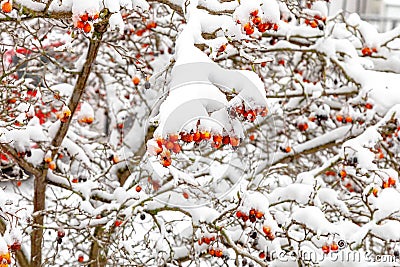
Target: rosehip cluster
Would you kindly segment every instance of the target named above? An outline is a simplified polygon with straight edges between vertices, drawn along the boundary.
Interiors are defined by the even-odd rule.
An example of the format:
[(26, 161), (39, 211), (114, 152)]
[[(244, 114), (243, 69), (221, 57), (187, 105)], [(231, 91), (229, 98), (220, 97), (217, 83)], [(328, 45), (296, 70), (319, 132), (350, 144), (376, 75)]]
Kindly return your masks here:
[(83, 30), (86, 34), (87, 33), (91, 32), (92, 28), (90, 22), (93, 21), (97, 20), (99, 18), (99, 14), (97, 13), (91, 15), (86, 12), (86, 13), (83, 14), (79, 16), (79, 20), (77, 21), (76, 22), (76, 28)]
[(209, 248), (208, 252), (211, 256), (220, 258), (224, 257), (224, 254), (222, 249), (220, 248), (216, 248), (213, 247)]
[(246, 109), (244, 104), (240, 105), (242, 106), (237, 106), (237, 107), (233, 109), (236, 113), (231, 114), (231, 115), (236, 116), (240, 116), (243, 120), (247, 120), (251, 122), (254, 122), (257, 116), (258, 115), (262, 117), (263, 117), (267, 116), (268, 112), (268, 110), (266, 107), (253, 109)]
[(322, 17), (318, 15), (315, 15), (312, 20), (308, 19), (305, 19), (305, 24), (308, 25), (313, 28), (317, 28), (317, 27), (321, 30), (323, 30), (325, 21), (326, 21), (326, 17)]
[(236, 212), (236, 216), (244, 222), (245, 222), (248, 220), (253, 223), (256, 222), (257, 219), (262, 219), (264, 215), (264, 213), (255, 209), (251, 209), (248, 214), (246, 214), (239, 210)]
[(270, 241), (271, 239), (271, 241), (275, 239), (275, 235), (272, 232), (271, 228), (268, 226), (263, 226), (263, 229), (262, 227), (263, 232)]
[(338, 251), (339, 247), (338, 246), (334, 241), (331, 245), (327, 244), (323, 245), (322, 247), (322, 251), (326, 254), (327, 254), (331, 251), (334, 252)]
[(215, 236), (208, 237), (204, 237), (204, 235), (202, 238), (198, 240), (198, 244), (201, 245), (204, 243), (208, 245), (212, 242), (216, 240)]
[[(246, 35), (252, 35), (255, 30), (255, 26), (258, 30), (258, 31), (262, 33), (268, 30), (274, 29), (272, 30), (277, 31), (279, 27), (277, 24), (269, 22), (263, 22), (261, 17), (258, 16), (258, 9), (254, 10), (255, 11), (250, 12), (250, 20), (246, 23), (244, 24), (243, 29), (245, 31)], [(238, 24), (241, 21), (237, 21)]]
[(181, 143), (190, 143), (194, 142), (198, 144), (203, 141), (207, 142), (212, 140), (211, 146), (217, 149), (224, 145), (230, 145), (234, 148), (238, 147), (240, 143), (240, 139), (238, 137), (230, 136), (222, 136), (218, 134), (213, 135), (208, 131), (198, 131), (191, 131), (190, 133), (184, 132), (177, 134), (171, 134), (165, 139), (161, 138), (157, 138), (156, 141), (158, 146), (155, 151), (156, 155), (161, 157), (161, 162), (164, 167), (170, 166), (172, 162), (171, 157), (171, 152), (177, 154), (181, 152), (182, 147), (179, 143), (181, 140)]
[(344, 123), (352, 123), (353, 121), (352, 117), (350, 116), (348, 116), (344, 117), (343, 115), (339, 114), (336, 116), (336, 120), (339, 122)]
[(377, 48), (375, 47), (372, 48), (368, 47), (363, 47), (361, 51), (362, 55), (365, 56), (371, 56), (372, 54), (377, 52)]
[(385, 189), (385, 188), (394, 187), (396, 184), (396, 180), (394, 178), (390, 177), (387, 180), (382, 182), (382, 188)]

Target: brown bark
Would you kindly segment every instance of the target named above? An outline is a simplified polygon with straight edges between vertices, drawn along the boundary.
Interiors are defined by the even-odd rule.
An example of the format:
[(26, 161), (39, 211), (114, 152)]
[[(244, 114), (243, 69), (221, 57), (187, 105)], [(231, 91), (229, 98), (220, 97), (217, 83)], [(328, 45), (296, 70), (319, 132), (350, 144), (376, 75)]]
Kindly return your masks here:
[[(45, 196), (46, 188), (46, 180), (48, 167), (46, 163), (45, 169), (41, 176), (36, 176), (34, 184), (34, 199), (33, 197), (34, 211), (33, 222), (34, 226), (31, 236), (31, 267), (38, 267), (42, 266), (42, 253), (43, 233), (44, 217), (46, 194)], [(102, 38), (107, 29), (110, 14), (107, 10), (103, 10), (104, 17), (102, 21), (94, 25), (95, 30), (91, 39), (86, 58), (86, 60), (79, 75), (73, 91), (71, 99), (68, 106), (73, 115), (80, 101), (85, 89), (87, 81), (92, 70), (93, 64), (97, 56), (101, 43)], [(62, 123), (57, 133), (51, 143), (52, 151), (52, 159), (56, 155), (61, 144), (67, 134), (71, 122), (72, 116), (64, 123)]]

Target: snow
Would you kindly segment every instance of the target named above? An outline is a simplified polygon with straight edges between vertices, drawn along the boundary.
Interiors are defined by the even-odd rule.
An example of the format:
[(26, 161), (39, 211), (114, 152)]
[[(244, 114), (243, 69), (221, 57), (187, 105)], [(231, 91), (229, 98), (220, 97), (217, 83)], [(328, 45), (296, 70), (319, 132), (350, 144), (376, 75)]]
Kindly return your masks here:
[(395, 214), (400, 212), (400, 193), (396, 190), (392, 188), (387, 188), (383, 190), (382, 190), (375, 202), (375, 207), (376, 205), (377, 210), (375, 213), (374, 219), (377, 221), (381, 220), (387, 217)]
[(317, 233), (317, 235), (324, 234), (341, 233), (340, 229), (335, 225), (329, 222), (326, 218), (323, 212), (318, 208), (314, 206), (308, 206), (303, 208), (299, 208), (293, 212), (292, 217), (295, 222), (300, 223), (304, 225)]

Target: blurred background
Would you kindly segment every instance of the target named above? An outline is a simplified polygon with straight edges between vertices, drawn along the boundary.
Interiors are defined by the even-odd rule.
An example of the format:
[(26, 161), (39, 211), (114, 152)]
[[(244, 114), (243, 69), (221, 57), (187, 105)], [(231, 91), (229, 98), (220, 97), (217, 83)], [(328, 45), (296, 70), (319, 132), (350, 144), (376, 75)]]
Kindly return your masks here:
[(350, 12), (355, 12), (359, 14), (361, 18), (369, 22), (377, 27), (379, 32), (390, 30), (400, 25), (400, 0), (331, 0), (330, 9), (330, 15), (334, 14), (340, 10), (344, 10)]

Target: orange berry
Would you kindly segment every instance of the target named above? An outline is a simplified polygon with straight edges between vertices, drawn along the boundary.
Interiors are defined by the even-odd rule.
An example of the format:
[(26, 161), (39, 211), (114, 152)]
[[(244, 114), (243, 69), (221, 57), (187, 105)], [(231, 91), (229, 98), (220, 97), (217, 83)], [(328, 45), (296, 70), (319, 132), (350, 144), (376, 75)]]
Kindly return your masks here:
[(335, 251), (339, 250), (338, 249), (338, 245), (334, 242), (333, 242), (330, 247), (330, 250)]
[(176, 134), (171, 135), (169, 136), (169, 140), (172, 142), (177, 142), (179, 140), (179, 136)]
[(201, 136), (200, 132), (196, 131), (197, 132), (193, 133), (193, 141), (198, 142), (202, 141), (201, 140)]
[(17, 181), (17, 183), (16, 183), (19, 188), (22, 184), (22, 182), (21, 181)]
[(291, 151), (291, 147), (289, 146), (288, 145), (285, 149), (286, 154), (287, 153), (290, 153)]
[(143, 188), (139, 185), (137, 185), (135, 189), (137, 191), (135, 192), (140, 192), (142, 189)]
[(132, 81), (136, 87), (140, 82), (140, 78), (136, 76), (132, 79)]
[(73, 178), (71, 182), (74, 183), (78, 183), (80, 181), (76, 178)]
[(221, 251), (220, 249), (215, 251), (215, 256), (218, 257), (222, 257), (223, 255), (222, 249)]
[(172, 150), (174, 147), (174, 143), (170, 141), (168, 141), (165, 145), (165, 146), (168, 150)]
[(264, 215), (262, 212), (258, 211), (256, 211), (255, 215), (257, 219), (261, 219)]
[(314, 21), (311, 21), (309, 25), (313, 28), (317, 28), (318, 26), (318, 22), (316, 20), (312, 20)]
[(230, 143), (232, 147), (236, 147), (239, 146), (239, 139), (236, 137), (230, 137)]
[(84, 22), (88, 21), (89, 17), (87, 13), (84, 14), (80, 16), (80, 20)]
[(382, 188), (385, 188), (383, 189), (390, 187), (390, 185), (388, 181), (384, 181), (382, 184)]
[(166, 167), (170, 166), (172, 162), (170, 158), (166, 158), (168, 159), (162, 159), (161, 162), (164, 167)]
[(48, 163), (49, 169), (54, 170), (56, 167), (56, 165), (54, 161), (52, 161)]
[(366, 109), (372, 109), (373, 107), (374, 106), (370, 103), (366, 103), (365, 106)]
[(245, 24), (244, 27), (245, 28), (243, 28), (247, 35), (250, 35), (254, 33), (254, 28), (249, 22)]
[(114, 164), (116, 164), (120, 161), (118, 156), (117, 155), (113, 155), (112, 160)]
[(181, 146), (177, 143), (175, 143), (173, 148), (172, 149), (173, 152), (177, 154), (178, 152), (179, 154), (181, 150)]
[(330, 250), (330, 247), (328, 245), (324, 245), (323, 247), (322, 245), (322, 251), (326, 254), (328, 254)]
[(266, 256), (265, 252), (261, 251), (259, 254), (259, 258), (264, 259)]
[(212, 256), (216, 255), (215, 254), (215, 250), (212, 248), (209, 249), (209, 254)]
[(349, 116), (348, 115), (345, 119), (345, 121), (348, 123), (350, 123), (354, 120)]
[(258, 10), (257, 8), (256, 10), (255, 10), (251, 12), (250, 13), (251, 16), (256, 17), (257, 16), (259, 11)]
[(212, 137), (211, 136), (210, 132), (206, 131), (205, 132), (201, 132), (201, 139), (204, 140), (208, 140)]
[(92, 27), (91, 27), (90, 23), (86, 22), (84, 25), (83, 30), (86, 34), (87, 33), (91, 32)]
[(390, 186), (394, 186), (396, 184), (396, 180), (394, 178), (390, 177), (388, 178), (388, 182)]
[(254, 17), (252, 20), (253, 24), (258, 25), (262, 22), (262, 19), (261, 18), (257, 16), (258, 17)]
[(373, 195), (376, 197), (378, 197), (378, 188), (373, 188), (372, 191)]
[(183, 194), (182, 194), (185, 199), (189, 199), (189, 194), (187, 192), (183, 192)]
[(366, 56), (370, 56), (372, 53), (371, 49), (369, 47), (365, 47), (361, 50), (362, 54), (362, 55)]
[(12, 10), (12, 5), (11, 3), (7, 1), (8, 2), (3, 3), (2, 6), (2, 11), (5, 13), (10, 13)]
[(347, 172), (343, 169), (339, 172), (340, 177), (343, 179), (347, 176)]
[(337, 121), (339, 122), (343, 122), (343, 116), (341, 115), (337, 115), (336, 118)]
[(265, 235), (268, 236), (272, 233), (271, 230), (272, 229), (268, 226), (263, 226), (263, 229), (262, 229)]
[(223, 137), (219, 135), (214, 135), (213, 137), (213, 141), (216, 143), (222, 143)]
[(114, 223), (115, 227), (118, 227), (122, 225), (122, 221), (120, 220), (116, 220)]

